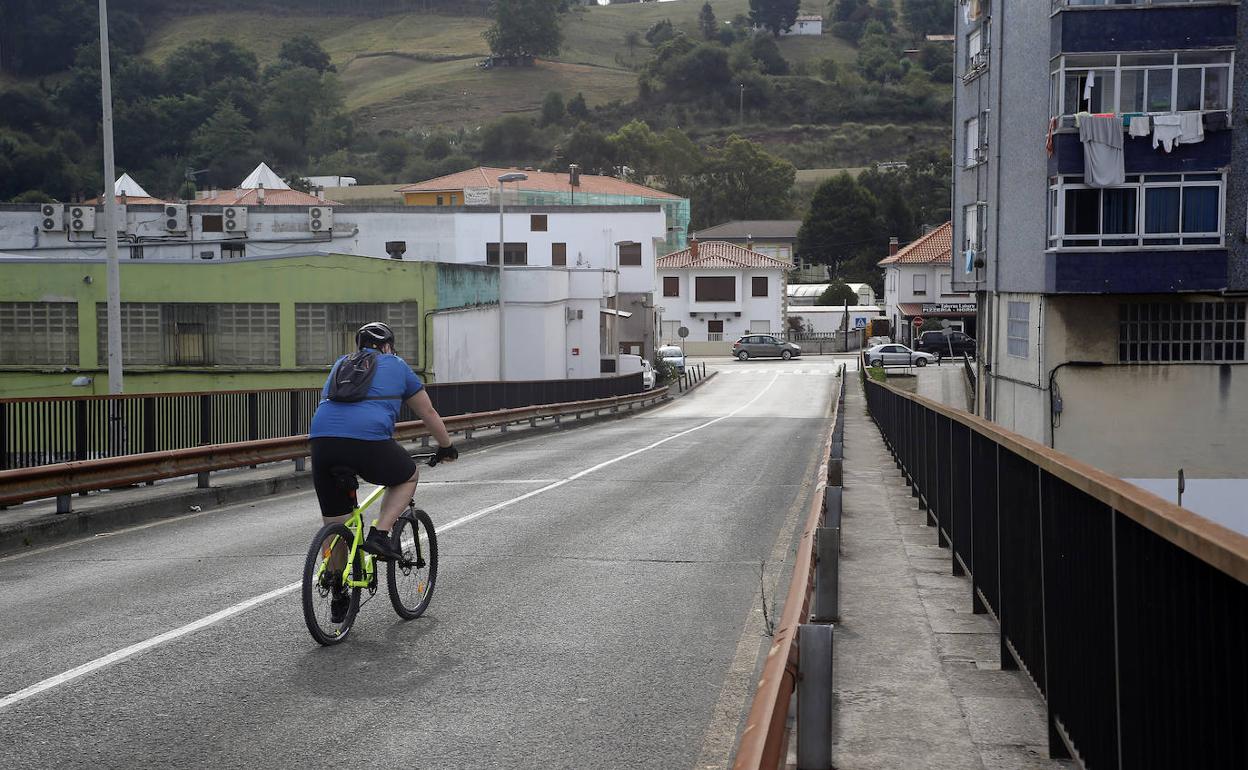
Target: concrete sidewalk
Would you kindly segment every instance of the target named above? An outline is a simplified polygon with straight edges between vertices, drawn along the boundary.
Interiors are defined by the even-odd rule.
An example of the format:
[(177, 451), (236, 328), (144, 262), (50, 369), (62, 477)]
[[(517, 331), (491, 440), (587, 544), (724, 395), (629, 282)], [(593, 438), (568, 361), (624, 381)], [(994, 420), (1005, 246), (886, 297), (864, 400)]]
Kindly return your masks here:
[(951, 575), (950, 550), (938, 547), (936, 529), (927, 526), (924, 517), (868, 414), (857, 378), (847, 382), (842, 556), (840, 567), (841, 623), (836, 627), (834, 647), (833, 766), (842, 770), (866, 768), (1067, 768), (1073, 765), (1048, 759), (1045, 706), (1035, 688), (1022, 672), (1000, 670), (998, 627), (987, 615), (972, 615), (969, 580)]

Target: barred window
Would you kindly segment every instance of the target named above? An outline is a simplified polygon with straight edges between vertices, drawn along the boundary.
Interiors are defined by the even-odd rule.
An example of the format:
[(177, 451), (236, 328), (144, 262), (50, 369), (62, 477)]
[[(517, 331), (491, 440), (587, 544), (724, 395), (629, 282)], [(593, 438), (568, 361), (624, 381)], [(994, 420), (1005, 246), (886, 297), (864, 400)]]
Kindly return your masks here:
[(392, 328), (396, 336), (396, 353), (413, 366), (418, 362), (420, 317), (418, 303), (412, 302), (394, 303), (296, 303), (296, 364), (300, 366), (327, 366), (339, 357), (356, 349), (355, 334), (360, 327), (371, 321), (382, 320)]
[[(122, 303), (121, 311), (123, 350), (123, 363), (128, 366), (276, 366), (280, 364), (280, 311), (277, 303), (235, 303), (213, 304), (189, 303)], [(105, 303), (98, 303), (97, 311), (99, 333), (97, 347), (101, 362), (107, 361), (107, 312)]]
[(1246, 360), (1246, 320), (1248, 316), (1248, 302), (1169, 302), (1123, 304), (1119, 306), (1119, 361), (1127, 363), (1168, 362), (1238, 362)]
[(79, 365), (78, 344), (78, 305), (72, 302), (0, 302), (0, 365), (60, 365), (75, 366)]
[(1009, 356), (1024, 358), (1028, 358), (1029, 342), (1029, 321), (1030, 303), (1024, 302), (1009, 301), (1008, 306), (1007, 331), (1007, 352)]

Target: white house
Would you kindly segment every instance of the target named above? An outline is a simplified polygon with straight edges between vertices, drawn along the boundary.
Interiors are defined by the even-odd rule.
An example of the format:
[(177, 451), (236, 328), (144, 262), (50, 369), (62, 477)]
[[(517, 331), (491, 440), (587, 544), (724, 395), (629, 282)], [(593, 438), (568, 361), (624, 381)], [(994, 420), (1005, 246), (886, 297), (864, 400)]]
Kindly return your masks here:
[(890, 255), (877, 264), (884, 269), (884, 311), (893, 328), (896, 341), (909, 345), (917, 335), (914, 322), (921, 317), (925, 323), (920, 329), (938, 328), (941, 321), (948, 321), (951, 327), (976, 336), (976, 307), (974, 296), (952, 290), (951, 223), (947, 222), (899, 249), (895, 241), (890, 246)]
[(661, 304), (661, 340), (666, 343), (679, 342), (678, 329), (683, 326), (689, 329), (688, 341), (699, 343), (730, 343), (743, 333), (782, 332), (785, 289), (785, 272), (791, 264), (731, 243), (718, 241), (700, 242), (695, 239), (685, 249), (657, 259), (657, 271), (662, 290), (655, 302)]
[[(657, 205), (529, 206), (506, 209), (503, 294), (507, 327), (507, 379), (551, 379), (590, 377), (611, 371), (616, 351), (651, 354), (656, 340), (655, 258), (667, 236), (665, 212)], [(498, 209), (367, 206), (341, 206), (309, 196), (298, 205), (273, 205), (299, 191), (256, 187), (229, 192), (231, 206), (209, 201), (124, 206), (119, 227), (122, 259), (167, 260), (233, 260), (299, 254), (335, 253), (399, 259), (472, 264), (498, 264)], [(0, 251), (19, 257), (104, 258), (103, 210), (89, 204), (0, 205)], [(497, 341), (463, 346), (464, 355), (482, 358), (454, 368), (446, 361), (442, 369), (464, 371), (482, 379), (498, 378)], [(497, 324), (481, 319), (433, 317), (431, 334), (453, 336), (471, 324), (473, 336), (498, 335)]]
[(798, 15), (791, 29), (781, 34), (792, 35), (812, 35), (817, 36), (822, 35), (823, 19), (821, 15)]

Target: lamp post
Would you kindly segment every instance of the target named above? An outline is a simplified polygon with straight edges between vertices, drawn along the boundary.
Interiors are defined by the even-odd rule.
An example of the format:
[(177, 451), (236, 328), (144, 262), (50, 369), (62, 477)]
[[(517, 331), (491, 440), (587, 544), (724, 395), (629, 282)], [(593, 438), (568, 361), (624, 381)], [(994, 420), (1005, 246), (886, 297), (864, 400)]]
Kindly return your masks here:
[[(104, 168), (104, 215), (107, 262), (106, 270), (107, 361), (109, 394), (120, 394), (123, 390), (122, 345), (121, 324), (119, 262), (117, 231), (117, 205), (114, 190), (115, 169), (114, 158), (111, 86), (111, 71), (108, 35), (107, 0), (99, 0), (102, 113), (102, 137)], [(117, 416), (109, 416), (114, 421)]]
[(499, 186), (499, 241), (498, 246), (499, 336), (499, 381), (506, 381), (506, 337), (504, 283), (505, 244), (504, 229), (504, 211), (503, 188), (504, 183), (509, 182), (527, 180), (527, 175), (519, 172), (511, 172), (500, 175), (497, 179)]

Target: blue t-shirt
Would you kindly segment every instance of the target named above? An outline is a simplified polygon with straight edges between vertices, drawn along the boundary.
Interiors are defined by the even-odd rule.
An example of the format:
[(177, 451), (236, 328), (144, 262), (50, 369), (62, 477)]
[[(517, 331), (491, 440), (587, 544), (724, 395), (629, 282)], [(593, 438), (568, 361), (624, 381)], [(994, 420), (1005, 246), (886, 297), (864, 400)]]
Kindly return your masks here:
[[(310, 438), (335, 437), (365, 440), (385, 440), (393, 437), (394, 428), (403, 402), (424, 388), (421, 381), (401, 357), (391, 354), (378, 354), (375, 374), (370, 386), (367, 399), (356, 402), (336, 402), (328, 400), (329, 377), (322, 391), (322, 398), (311, 421)], [(331, 370), (331, 378), (334, 371), (343, 359), (341, 357)]]

